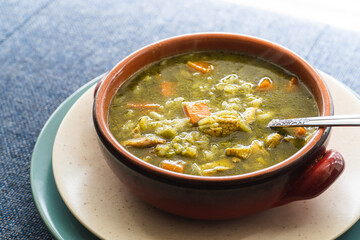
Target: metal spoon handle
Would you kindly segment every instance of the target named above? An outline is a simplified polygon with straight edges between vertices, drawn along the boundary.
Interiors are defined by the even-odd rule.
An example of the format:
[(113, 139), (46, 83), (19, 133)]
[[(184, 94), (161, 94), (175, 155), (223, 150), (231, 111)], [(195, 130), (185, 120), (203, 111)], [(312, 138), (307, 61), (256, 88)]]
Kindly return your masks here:
[(269, 122), (268, 127), (284, 127), (307, 126), (360, 126), (360, 114), (356, 115), (351, 115), (333, 116), (329, 116), (311, 117), (305, 118), (283, 119), (273, 119), (273, 120)]

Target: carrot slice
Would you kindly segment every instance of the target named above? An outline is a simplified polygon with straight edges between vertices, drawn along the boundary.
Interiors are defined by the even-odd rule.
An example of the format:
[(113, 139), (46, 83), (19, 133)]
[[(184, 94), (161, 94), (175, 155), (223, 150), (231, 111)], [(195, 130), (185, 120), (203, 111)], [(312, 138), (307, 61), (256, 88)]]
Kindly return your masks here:
[(192, 103), (186, 103), (184, 106), (185, 111), (188, 116), (189, 116), (190, 120), (191, 123), (194, 124), (196, 123), (203, 118), (210, 115), (210, 112), (206, 103), (202, 102), (194, 102)]
[(176, 82), (161, 82), (161, 91), (162, 95), (167, 97), (172, 96), (174, 96), (176, 91)]
[(263, 77), (265, 78), (260, 79), (259, 83), (256, 89), (260, 91), (264, 91), (269, 90), (272, 88), (273, 88), (273, 84), (271, 79), (267, 77)]
[(294, 127), (294, 134), (298, 137), (304, 136), (306, 132), (306, 129), (303, 127)]
[(206, 62), (200, 61), (195, 62), (189, 61), (188, 60), (187, 65), (190, 67), (204, 74), (209, 72), (213, 70), (214, 68), (215, 67), (211, 64)]
[(126, 106), (126, 108), (139, 109), (149, 109), (149, 110), (153, 109), (157, 109), (161, 106), (159, 104), (143, 103), (128, 103)]
[(296, 88), (297, 90), (298, 84), (298, 80), (294, 77), (292, 77), (289, 82), (287, 89), (290, 93), (291, 92), (295, 90)]
[(176, 172), (181, 173), (185, 172), (184, 171), (184, 163), (179, 161), (163, 160), (160, 165), (161, 167), (162, 168), (167, 170)]

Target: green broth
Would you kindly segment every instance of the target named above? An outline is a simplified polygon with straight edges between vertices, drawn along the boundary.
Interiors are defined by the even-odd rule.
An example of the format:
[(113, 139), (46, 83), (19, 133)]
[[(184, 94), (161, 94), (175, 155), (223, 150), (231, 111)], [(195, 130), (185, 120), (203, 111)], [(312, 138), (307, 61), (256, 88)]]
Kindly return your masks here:
[[(318, 115), (318, 108), (313, 96), (301, 81), (293, 74), (271, 63), (255, 57), (227, 52), (210, 51), (179, 55), (164, 59), (148, 66), (135, 74), (114, 95), (109, 110), (108, 122), (110, 130), (116, 139), (134, 155), (152, 164), (169, 170), (196, 175), (221, 176), (242, 174), (263, 169), (284, 160), (299, 150), (311, 137), (316, 128), (296, 129), (292, 128), (272, 129), (266, 127), (269, 121), (274, 118), (306, 117)], [(199, 121), (191, 123), (188, 112), (183, 109), (193, 105), (207, 107), (210, 114), (200, 115)], [(271, 88), (260, 89), (259, 83), (264, 78), (272, 80)], [(207, 72), (197, 69), (202, 64), (214, 68)], [(296, 83), (290, 91), (289, 86), (292, 80)]]

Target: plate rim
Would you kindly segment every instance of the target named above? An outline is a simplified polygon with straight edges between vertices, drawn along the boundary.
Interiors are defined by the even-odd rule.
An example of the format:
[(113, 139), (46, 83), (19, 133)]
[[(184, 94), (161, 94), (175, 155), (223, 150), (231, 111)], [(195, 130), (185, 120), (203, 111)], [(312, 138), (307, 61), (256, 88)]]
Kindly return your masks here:
[[(64, 100), (56, 109), (50, 116), (42, 128), (36, 140), (32, 153), (31, 157), (30, 172), (30, 178), (31, 192), (34, 203), (37, 210), (42, 220), (52, 235), (58, 239), (64, 239), (58, 228), (55, 226), (54, 222), (45, 211), (43, 204), (37, 193), (39, 186), (35, 183), (37, 178), (35, 175), (35, 165), (39, 162), (39, 158), (41, 154), (41, 148), (49, 147), (51, 154), (48, 156), (51, 160), (49, 163), (50, 165), (49, 171), (51, 171), (53, 178), (52, 168), (52, 150), (56, 135), (60, 125), (63, 119), (69, 110), (73, 105), (87, 90), (98, 82), (105, 74), (105, 73), (94, 78), (79, 88)], [(43, 142), (49, 137), (48, 141), (44, 147)], [(55, 134), (49, 133), (52, 129), (55, 133)], [(58, 190), (55, 184), (56, 190), (57, 192)], [(65, 205), (66, 209), (68, 207)]]

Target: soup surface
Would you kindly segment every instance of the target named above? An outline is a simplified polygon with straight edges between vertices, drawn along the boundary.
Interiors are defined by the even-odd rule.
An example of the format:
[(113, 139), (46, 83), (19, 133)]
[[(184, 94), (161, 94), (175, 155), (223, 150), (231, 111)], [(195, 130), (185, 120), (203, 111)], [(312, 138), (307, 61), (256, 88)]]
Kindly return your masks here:
[(283, 128), (271, 129), (266, 126), (272, 118), (288, 118), (318, 116), (317, 104), (309, 91), (296, 76), (273, 64), (258, 58), (227, 52), (210, 51), (179, 55), (164, 59), (148, 66), (132, 76), (115, 94), (109, 107), (108, 124), (113, 136), (130, 152), (141, 159), (162, 168), (180, 173), (209, 176), (219, 176), (243, 174), (268, 167), (286, 159), (300, 149), (311, 137), (316, 128)]

